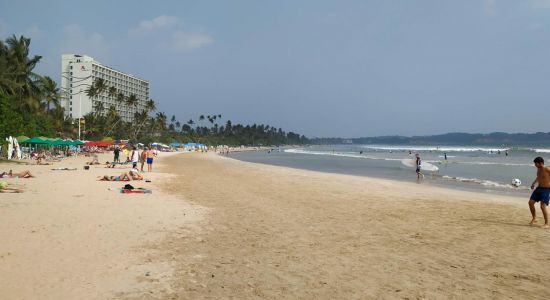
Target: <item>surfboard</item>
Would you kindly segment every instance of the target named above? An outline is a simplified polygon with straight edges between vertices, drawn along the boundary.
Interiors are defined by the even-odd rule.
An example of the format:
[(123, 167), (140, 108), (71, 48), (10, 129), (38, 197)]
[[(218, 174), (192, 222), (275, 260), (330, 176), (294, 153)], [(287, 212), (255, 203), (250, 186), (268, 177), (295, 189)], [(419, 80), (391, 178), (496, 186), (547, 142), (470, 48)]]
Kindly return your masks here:
[[(421, 166), (421, 170), (426, 171), (435, 172), (439, 170), (440, 169), (436, 166), (430, 163), (424, 162), (422, 162)], [(416, 160), (414, 159), (404, 159), (400, 162), (404, 165), (408, 167), (416, 168)]]
[(13, 153), (13, 140), (11, 136), (8, 136), (10, 137), (5, 139), (8, 141), (8, 148), (7, 159), (10, 160), (12, 159)]

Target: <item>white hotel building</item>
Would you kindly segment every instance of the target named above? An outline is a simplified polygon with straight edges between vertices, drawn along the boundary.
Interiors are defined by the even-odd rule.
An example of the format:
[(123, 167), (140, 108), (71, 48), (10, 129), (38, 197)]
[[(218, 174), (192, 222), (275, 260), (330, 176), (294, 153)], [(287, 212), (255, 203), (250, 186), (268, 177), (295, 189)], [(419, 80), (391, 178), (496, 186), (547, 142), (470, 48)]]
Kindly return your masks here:
[[(65, 110), (65, 115), (74, 118), (79, 118), (91, 112), (94, 112), (96, 106), (99, 102), (103, 102), (104, 112), (105, 114), (110, 106), (114, 105), (123, 120), (129, 122), (133, 121), (135, 112), (145, 110), (146, 103), (149, 99), (149, 82), (132, 75), (115, 70), (96, 61), (91, 57), (83, 55), (69, 54), (62, 55), (61, 76), (61, 82), (62, 94), (61, 105)], [(133, 94), (138, 98), (136, 107), (129, 107), (126, 102), (120, 103), (117, 100), (117, 96), (111, 97), (107, 91), (98, 96), (93, 99), (87, 96), (86, 91), (92, 84), (96, 78), (103, 78), (108, 88), (114, 86), (117, 90), (117, 94), (122, 92), (126, 98)]]

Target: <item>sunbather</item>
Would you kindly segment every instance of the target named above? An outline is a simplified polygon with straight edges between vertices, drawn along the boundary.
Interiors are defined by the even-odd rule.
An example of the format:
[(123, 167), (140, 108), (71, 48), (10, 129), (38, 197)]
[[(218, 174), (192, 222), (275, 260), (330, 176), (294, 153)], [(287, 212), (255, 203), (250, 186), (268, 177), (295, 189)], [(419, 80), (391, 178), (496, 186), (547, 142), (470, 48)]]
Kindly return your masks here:
[(9, 184), (8, 183), (4, 181), (0, 181), (0, 193), (19, 193), (24, 192), (20, 189), (11, 187), (8, 187)]
[(4, 188), (0, 189), (0, 193), (22, 193), (23, 191), (19, 189), (15, 188), (5, 187), (7, 188)]
[(31, 174), (29, 170), (26, 170), (18, 173), (14, 173), (11, 169), (9, 172), (4, 172), (0, 173), (0, 178), (28, 178), (35, 177), (35, 176)]
[(93, 158), (94, 159), (90, 162), (86, 162), (87, 165), (99, 165), (100, 163), (97, 155), (94, 155)]
[(138, 180), (142, 180), (143, 178), (138, 172), (134, 171), (129, 171), (131, 172), (123, 172), (121, 175), (117, 176), (111, 176), (107, 175), (97, 178), (101, 181), (125, 181)]

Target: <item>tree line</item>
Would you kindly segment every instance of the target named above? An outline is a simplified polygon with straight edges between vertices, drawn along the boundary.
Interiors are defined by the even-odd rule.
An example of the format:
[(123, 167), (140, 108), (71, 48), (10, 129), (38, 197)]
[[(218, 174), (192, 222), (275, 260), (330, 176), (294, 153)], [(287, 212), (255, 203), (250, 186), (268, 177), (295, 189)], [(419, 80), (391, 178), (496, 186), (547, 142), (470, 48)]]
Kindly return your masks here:
[[(196, 120), (192, 119), (181, 123), (173, 114), (169, 120), (165, 113), (157, 110), (155, 100), (147, 99), (144, 105), (138, 107), (138, 98), (132, 94), (127, 96), (113, 86), (109, 86), (102, 78), (98, 78), (84, 91), (93, 101), (93, 111), (84, 116), (81, 122), (81, 139), (92, 140), (99, 140), (107, 138), (118, 139), (129, 139), (136, 142), (150, 143), (154, 141), (169, 143), (174, 141), (181, 142), (196, 142), (212, 145), (269, 145), (304, 144), (310, 142), (305, 136), (263, 124), (246, 125), (233, 123), (229, 120), (222, 121), (222, 114), (200, 115)], [(18, 37), (14, 35), (0, 42), (0, 137), (21, 135), (57, 137), (74, 139), (78, 137), (78, 121), (66, 115), (60, 101), (66, 92), (61, 90), (51, 77), (38, 75), (34, 70), (42, 57), (38, 55), (30, 56), (30, 39), (23, 36)], [(131, 108), (134, 118), (134, 122), (126, 122), (120, 114), (122, 105)], [(117, 100), (107, 108), (100, 99), (103, 95)]]

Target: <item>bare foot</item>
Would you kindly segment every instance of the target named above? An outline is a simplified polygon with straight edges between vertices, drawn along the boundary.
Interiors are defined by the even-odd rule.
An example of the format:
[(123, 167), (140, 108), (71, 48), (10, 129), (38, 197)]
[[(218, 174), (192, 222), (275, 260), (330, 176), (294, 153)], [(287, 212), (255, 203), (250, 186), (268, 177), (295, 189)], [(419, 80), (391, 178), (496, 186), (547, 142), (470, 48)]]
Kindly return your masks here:
[(532, 219), (532, 221), (528, 224), (532, 226), (533, 226), (537, 224), (537, 220), (536, 219)]
[(544, 225), (540, 227), (543, 229), (549, 229), (550, 227), (548, 224), (544, 224)]

